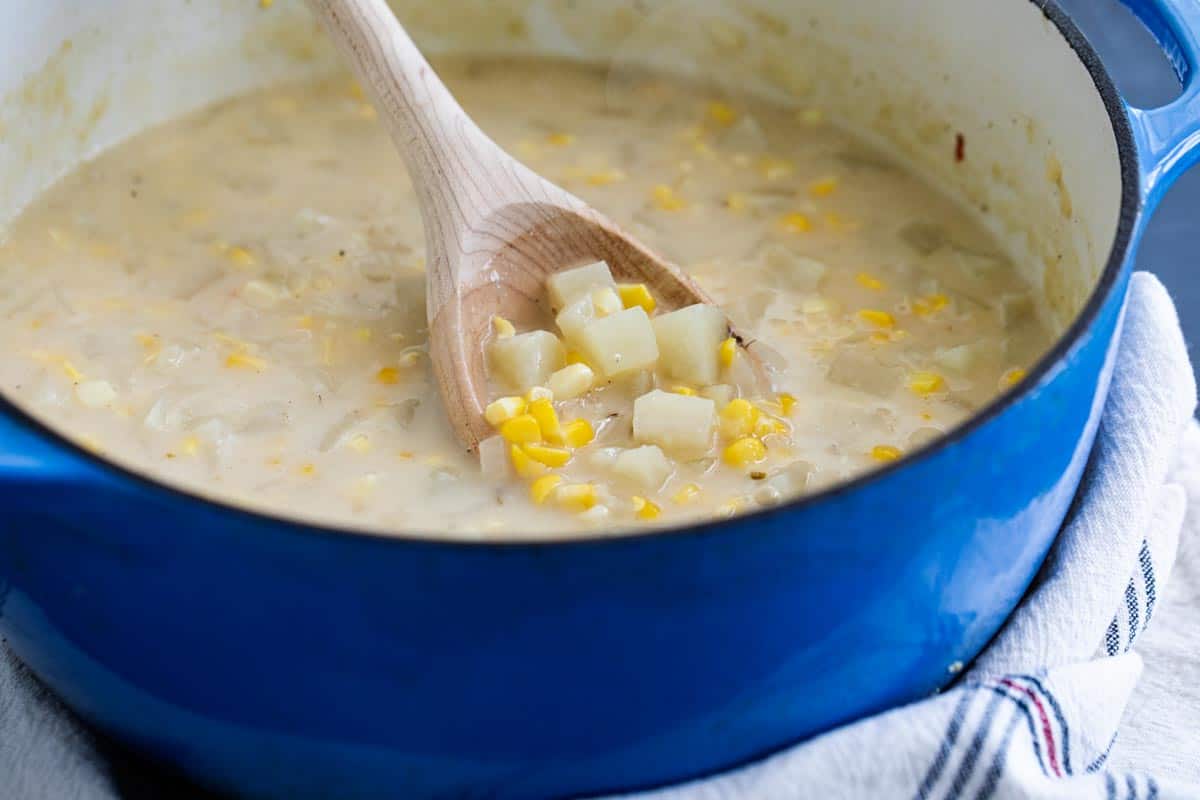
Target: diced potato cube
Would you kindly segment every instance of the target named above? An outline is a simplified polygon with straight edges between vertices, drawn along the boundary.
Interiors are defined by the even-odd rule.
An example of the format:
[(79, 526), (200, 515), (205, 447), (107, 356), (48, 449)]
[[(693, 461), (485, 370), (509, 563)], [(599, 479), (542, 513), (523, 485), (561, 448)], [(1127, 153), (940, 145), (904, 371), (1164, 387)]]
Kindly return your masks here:
[(651, 444), (623, 451), (618, 456), (612, 466), (613, 473), (628, 482), (633, 486), (646, 491), (657, 491), (671, 474), (672, 465), (659, 447)]
[(579, 346), (589, 364), (593, 365), (604, 377), (609, 378), (635, 371), (653, 367), (660, 357), (654, 331), (649, 318), (641, 307), (635, 307), (596, 320), (587, 325), (581, 333)]
[(273, 284), (263, 280), (251, 280), (244, 285), (241, 294), (243, 300), (255, 308), (266, 309), (273, 307), (284, 297), (284, 291)]
[(567, 305), (556, 317), (556, 322), (566, 340), (573, 343), (579, 341), (584, 328), (593, 321), (620, 311), (624, 307), (614, 289), (609, 288), (595, 289)]
[(509, 456), (509, 444), (502, 436), (492, 436), (480, 442), (478, 449), (481, 471), (482, 475), (491, 480), (499, 482), (509, 479), (512, 475), (513, 471)]
[(830, 382), (880, 397), (885, 398), (892, 396), (898, 388), (902, 377), (902, 371), (896, 366), (885, 364), (868, 352), (857, 349), (846, 348), (837, 353), (830, 365), (827, 377)]
[(625, 306), (617, 291), (608, 287), (594, 288), (589, 295), (597, 317), (607, 316), (622, 310)]
[(549, 377), (548, 386), (557, 400), (571, 400), (584, 394), (594, 385), (595, 375), (591, 368), (581, 362), (567, 366), (555, 372)]
[(551, 304), (554, 309), (562, 309), (595, 287), (616, 287), (608, 266), (605, 262), (599, 261), (591, 264), (557, 273), (547, 279), (547, 290)]
[(775, 285), (800, 292), (812, 292), (817, 290), (828, 273), (828, 265), (811, 258), (800, 255), (781, 245), (769, 245), (764, 247), (761, 256), (762, 263), (767, 269)]
[(713, 400), (718, 408), (723, 408), (733, 400), (735, 396), (735, 391), (733, 387), (727, 384), (716, 384), (701, 388), (699, 392), (700, 396)]
[(973, 347), (969, 344), (964, 344), (950, 348), (939, 348), (934, 355), (934, 359), (940, 367), (959, 373), (967, 373), (970, 369), (974, 358)]
[(552, 373), (564, 365), (565, 349), (557, 337), (546, 331), (531, 332), (493, 340), (490, 345), (491, 367), (512, 387), (522, 391), (544, 383)]
[(961, 345), (951, 348), (940, 348), (934, 352), (934, 361), (940, 366), (953, 372), (962, 373), (969, 373), (977, 364), (999, 361), (1003, 360), (1005, 349), (1002, 342), (996, 341), (980, 341)]
[(633, 430), (635, 440), (642, 444), (655, 444), (681, 458), (701, 458), (712, 450), (714, 428), (716, 424), (716, 409), (713, 401), (702, 397), (682, 395), (656, 390), (639, 397), (634, 404)]
[(652, 323), (660, 356), (661, 368), (670, 377), (699, 385), (708, 385), (716, 382), (719, 371), (719, 349), (728, 332), (727, 320), (720, 309), (712, 305), (696, 304), (655, 318)]

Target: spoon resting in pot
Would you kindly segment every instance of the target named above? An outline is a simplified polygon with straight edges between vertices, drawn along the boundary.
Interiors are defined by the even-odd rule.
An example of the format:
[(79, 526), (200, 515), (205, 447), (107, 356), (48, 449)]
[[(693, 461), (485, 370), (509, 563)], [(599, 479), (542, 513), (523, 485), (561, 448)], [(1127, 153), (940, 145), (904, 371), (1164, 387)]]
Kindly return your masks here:
[[(617, 278), (646, 284), (667, 310), (699, 303), (715, 305), (689, 277), (633, 239), (583, 201), (532, 171), (502, 150), (465, 113), (413, 43), (384, 0), (308, 0), (312, 8), (370, 94), (411, 176), (425, 227), (427, 271), (427, 308), (432, 366), (451, 426), (460, 442), (472, 451), (493, 432), (484, 415), (488, 392), (484, 347), (494, 315), (518, 322), (531, 321), (544, 314), (542, 298), (548, 275), (602, 259)], [(747, 352), (755, 377), (767, 382), (762, 360)], [(730, 324), (730, 333), (744, 349), (753, 344)]]

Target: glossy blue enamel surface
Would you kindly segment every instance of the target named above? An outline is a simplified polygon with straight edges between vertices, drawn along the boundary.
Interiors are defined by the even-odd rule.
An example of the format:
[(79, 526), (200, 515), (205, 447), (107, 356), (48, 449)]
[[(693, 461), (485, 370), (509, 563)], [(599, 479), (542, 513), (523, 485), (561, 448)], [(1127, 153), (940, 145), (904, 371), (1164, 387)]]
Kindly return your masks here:
[[(970, 660), (996, 631), (1028, 586), (1071, 502), (1091, 445), (1107, 384), (1140, 222), (1133, 218), (1099, 299), (1052, 364), (963, 434), (876, 477), (774, 512), (672, 534), (560, 544), (489, 546), (394, 540), (306, 529), (200, 502), (121, 473), (63, 444), (15, 412), (0, 416), (0, 629), (20, 656), (84, 718), (203, 780), (248, 795), (290, 797), (551, 797), (655, 785), (732, 766), (848, 720), (931, 693), (953, 678), (951, 665)], [(1192, 85), (1181, 100), (1166, 109), (1127, 112), (1142, 166), (1130, 211), (1152, 203), (1195, 155), (1196, 93)], [(1133, 4), (1195, 75), (1197, 14), (1191, 0)]]

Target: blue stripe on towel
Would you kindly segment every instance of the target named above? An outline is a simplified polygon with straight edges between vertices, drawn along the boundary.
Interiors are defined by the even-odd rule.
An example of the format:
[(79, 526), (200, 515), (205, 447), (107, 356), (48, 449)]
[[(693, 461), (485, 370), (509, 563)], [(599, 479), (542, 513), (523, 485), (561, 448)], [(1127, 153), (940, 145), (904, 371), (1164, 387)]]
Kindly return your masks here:
[(1125, 591), (1125, 597), (1128, 613), (1128, 640), (1125, 649), (1127, 651), (1132, 647), (1138, 628), (1139, 616), (1136, 589), (1132, 577)]
[(1105, 640), (1105, 647), (1107, 655), (1112, 656), (1116, 656), (1119, 651), (1119, 627), (1115, 615), (1106, 631)]
[(969, 688), (962, 691), (962, 695), (955, 707), (939, 748), (929, 769), (918, 789), (916, 796), (919, 800), (926, 800), (939, 779), (948, 762), (950, 754), (959, 735), (969, 706), (976, 694), (973, 688)]
[(1138, 558), (1142, 573), (1147, 603), (1143, 628), (1147, 625), (1153, 613), (1156, 601), (1156, 580), (1147, 539), (1143, 541)]
[(1070, 733), (1066, 719), (1061, 707), (1053, 693), (1048, 690), (1038, 677), (1031, 675), (1019, 675), (1018, 678), (1029, 681), (1044, 698), (1050, 706), (1061, 731), (1062, 751), (1064, 770), (1067, 775), (1074, 775), (1071, 764), (1070, 751)]
[(977, 727), (976, 732), (964, 756), (946, 797), (951, 799), (961, 797), (973, 774), (975, 765), (992, 729), (992, 723), (997, 711), (1007, 694), (998, 693), (991, 698)]
[(991, 764), (984, 776), (983, 782), (976, 796), (976, 800), (990, 800), (996, 789), (1005, 767), (1007, 754), (1014, 734), (1022, 715), (1022, 709), (1019, 704), (1015, 704), (1010, 718)]

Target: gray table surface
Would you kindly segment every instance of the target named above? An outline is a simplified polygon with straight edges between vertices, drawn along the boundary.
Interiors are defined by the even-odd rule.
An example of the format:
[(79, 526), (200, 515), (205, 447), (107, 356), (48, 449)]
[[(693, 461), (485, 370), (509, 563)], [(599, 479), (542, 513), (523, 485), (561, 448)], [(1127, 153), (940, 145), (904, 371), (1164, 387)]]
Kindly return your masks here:
[[(1152, 219), (1138, 257), (1138, 268), (1155, 272), (1170, 291), (1178, 307), (1192, 360), (1196, 362), (1196, 347), (1200, 340), (1200, 264), (1191, 263), (1200, 250), (1200, 169), (1194, 169), (1174, 187)], [(1098, 50), (1124, 96), (1133, 103), (1148, 107), (1169, 101), (1179, 94), (1179, 85), (1168, 63), (1150, 36), (1117, 0), (1059, 0)]]
[[(1096, 47), (1114, 75), (1118, 86), (1128, 99), (1145, 107), (1170, 101), (1178, 92), (1178, 83), (1156, 44), (1117, 0), (1059, 0), (1060, 4), (1070, 13)], [(1188, 253), (1200, 248), (1200, 172), (1199, 168), (1183, 178), (1171, 192), (1151, 223), (1139, 257), (1139, 267), (1155, 272), (1172, 292), (1178, 306), (1190, 349), (1200, 340), (1200, 283), (1192, 274), (1200, 265), (1193, 265)], [(96, 743), (111, 765), (111, 776), (121, 796), (127, 800), (147, 800), (165, 797), (209, 800), (215, 796), (196, 788), (102, 738)]]

